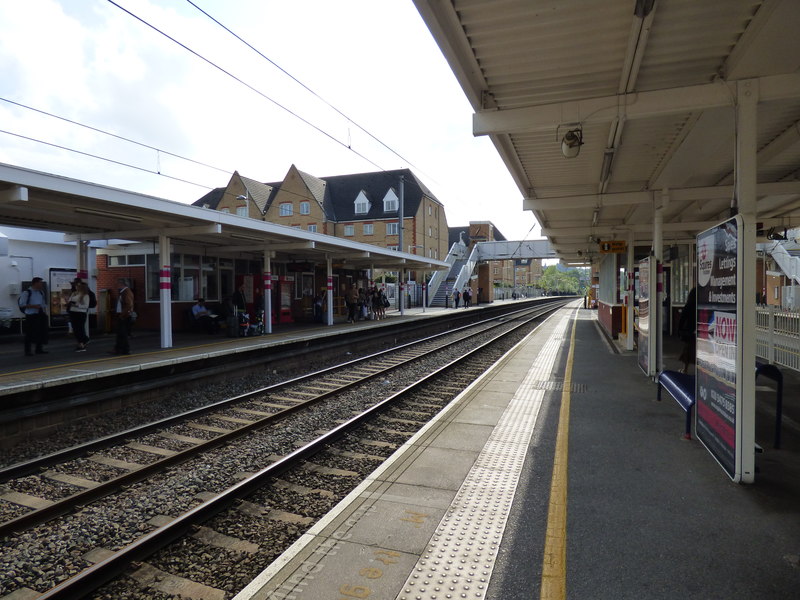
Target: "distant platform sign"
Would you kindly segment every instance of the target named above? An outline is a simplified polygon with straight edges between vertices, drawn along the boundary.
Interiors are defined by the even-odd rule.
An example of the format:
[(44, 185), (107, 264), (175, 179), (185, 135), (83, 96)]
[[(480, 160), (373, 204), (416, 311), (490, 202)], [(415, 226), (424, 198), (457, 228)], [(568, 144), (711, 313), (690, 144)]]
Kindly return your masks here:
[(599, 250), (601, 254), (606, 253), (625, 253), (627, 250), (627, 243), (623, 240), (612, 240), (608, 241), (599, 241)]

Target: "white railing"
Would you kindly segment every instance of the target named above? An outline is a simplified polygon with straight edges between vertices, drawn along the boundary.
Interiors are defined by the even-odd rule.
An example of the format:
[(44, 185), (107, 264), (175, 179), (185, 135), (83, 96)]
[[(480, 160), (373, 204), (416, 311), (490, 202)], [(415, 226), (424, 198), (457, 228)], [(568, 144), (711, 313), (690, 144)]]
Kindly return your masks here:
[(770, 363), (800, 371), (800, 313), (780, 310), (772, 306), (764, 308), (756, 308), (756, 356)]
[(460, 290), (465, 286), (466, 286), (475, 268), (479, 259), (479, 251), (476, 244), (472, 251), (469, 258), (460, 271), (454, 283), (453, 288), (455, 290)]
[[(435, 272), (428, 283), (428, 303), (432, 302), (441, 284), (446, 280), (449, 270), (441, 270)], [(465, 253), (465, 246), (456, 241), (451, 247), (445, 260), (445, 262), (451, 266), (460, 258), (462, 258)]]

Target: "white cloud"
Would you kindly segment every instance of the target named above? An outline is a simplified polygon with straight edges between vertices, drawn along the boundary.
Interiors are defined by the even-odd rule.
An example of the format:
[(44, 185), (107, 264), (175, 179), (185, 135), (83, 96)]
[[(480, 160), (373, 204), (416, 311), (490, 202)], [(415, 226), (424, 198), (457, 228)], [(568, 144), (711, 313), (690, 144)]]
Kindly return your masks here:
[[(470, 220), (492, 220), (509, 239), (528, 233), (533, 215), (521, 212), (521, 196), (490, 141), (471, 137), (471, 108), (411, 2), (239, 0), (235, 3), (208, 0), (197, 3), (406, 159), (398, 157), (185, 3), (150, 0), (124, 0), (119, 3), (326, 132), (321, 133), (105, 1), (29, 0), (22, 2), (0, 2), (0, 96), (59, 114), (109, 131), (265, 181), (281, 180), (291, 164), (318, 176), (375, 170), (357, 152), (384, 169), (411, 167), (445, 205), (450, 225), (461, 225)], [(228, 176), (0, 103), (0, 117), (6, 129), (214, 187), (226, 184)], [(205, 190), (0, 134), (0, 161), (189, 202), (203, 194)]]

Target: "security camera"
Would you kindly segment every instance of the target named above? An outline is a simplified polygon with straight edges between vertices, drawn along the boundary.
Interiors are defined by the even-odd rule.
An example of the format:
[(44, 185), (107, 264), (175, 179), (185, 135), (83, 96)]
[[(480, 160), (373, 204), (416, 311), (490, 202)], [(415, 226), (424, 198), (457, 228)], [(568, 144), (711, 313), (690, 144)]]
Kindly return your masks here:
[(580, 151), (580, 146), (583, 145), (582, 136), (582, 131), (579, 127), (568, 131), (564, 136), (561, 143), (561, 149), (562, 153), (565, 158), (572, 158), (577, 157)]

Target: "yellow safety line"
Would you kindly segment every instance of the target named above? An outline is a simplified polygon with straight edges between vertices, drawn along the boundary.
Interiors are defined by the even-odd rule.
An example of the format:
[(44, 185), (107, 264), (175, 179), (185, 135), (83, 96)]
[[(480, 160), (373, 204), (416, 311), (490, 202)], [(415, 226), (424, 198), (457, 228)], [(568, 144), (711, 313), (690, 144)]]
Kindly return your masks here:
[(564, 600), (566, 596), (566, 550), (568, 442), (572, 373), (577, 319), (574, 319), (565, 373), (555, 450), (543, 560), (540, 600)]

